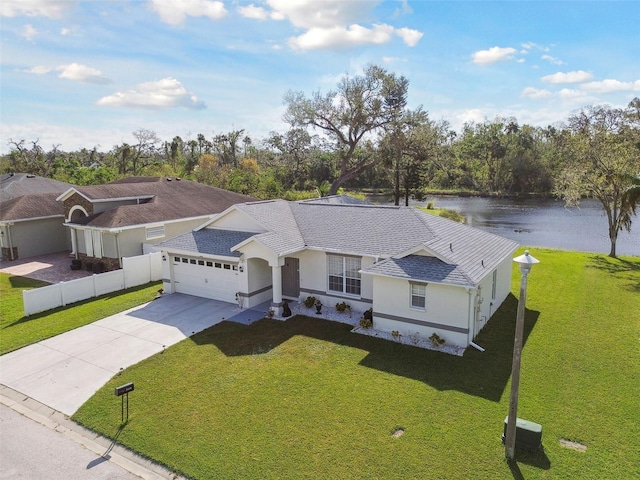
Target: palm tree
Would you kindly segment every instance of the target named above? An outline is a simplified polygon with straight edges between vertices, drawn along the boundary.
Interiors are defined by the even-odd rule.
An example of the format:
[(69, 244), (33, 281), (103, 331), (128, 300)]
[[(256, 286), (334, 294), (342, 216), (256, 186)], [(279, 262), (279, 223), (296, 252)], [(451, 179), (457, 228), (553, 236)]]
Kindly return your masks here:
[(621, 210), (621, 226), (628, 231), (630, 231), (632, 221), (631, 216), (636, 214), (636, 208), (640, 203), (640, 173), (634, 175), (630, 174), (627, 176), (631, 184), (627, 188), (622, 197)]

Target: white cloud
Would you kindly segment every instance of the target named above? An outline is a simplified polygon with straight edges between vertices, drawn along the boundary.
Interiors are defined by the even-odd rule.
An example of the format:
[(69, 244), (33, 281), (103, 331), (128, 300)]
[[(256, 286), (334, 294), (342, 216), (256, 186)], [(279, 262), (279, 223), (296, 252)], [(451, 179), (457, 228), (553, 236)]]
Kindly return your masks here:
[(49, 67), (41, 65), (35, 66), (29, 69), (21, 70), (23, 72), (38, 75), (43, 75), (55, 71), (60, 72), (58, 76), (59, 78), (95, 84), (104, 84), (111, 83), (111, 80), (103, 75), (101, 71), (88, 66), (75, 63), (67, 65), (63, 65), (56, 67)]
[(552, 56), (546, 54), (541, 56), (541, 59), (546, 61), (552, 64), (558, 65), (562, 65), (565, 63), (562, 61)]
[(239, 7), (238, 10), (239, 14), (244, 17), (247, 18), (259, 20), (265, 20), (270, 16), (264, 8), (255, 6), (253, 3), (245, 7)]
[[(301, 34), (288, 40), (289, 46), (294, 49), (301, 50), (314, 50), (328, 48), (347, 48), (363, 45), (377, 45), (390, 42), (394, 34), (401, 38), (405, 44), (411, 47), (416, 46), (424, 33), (406, 27), (398, 28), (385, 24), (374, 24), (366, 27), (362, 22), (370, 17), (372, 11), (380, 1), (355, 2), (340, 0), (300, 0), (293, 2), (289, 0), (267, 0), (267, 5), (273, 10), (268, 14), (271, 19), (287, 19), (293, 26), (305, 30)], [(408, 5), (403, 4), (402, 9), (407, 13)], [(255, 16), (262, 15), (262, 12), (255, 12)]]
[(524, 49), (520, 52), (523, 53), (527, 53), (531, 50), (533, 49), (542, 51), (547, 52), (549, 51), (549, 48), (543, 45), (538, 44), (533, 42), (527, 42), (520, 45)]
[(30, 24), (26, 24), (23, 28), (20, 34), (22, 36), (28, 40), (29, 41), (33, 41), (33, 40), (39, 32)]
[(97, 104), (101, 106), (134, 107), (140, 107), (154, 109), (162, 109), (183, 107), (189, 109), (202, 109), (206, 108), (206, 104), (191, 93), (177, 80), (170, 77), (156, 81), (148, 82), (137, 85), (136, 89), (118, 92), (100, 99)]
[(292, 48), (302, 50), (311, 50), (327, 48), (346, 48), (368, 44), (384, 44), (391, 40), (394, 28), (386, 24), (374, 25), (371, 29), (355, 24), (348, 27), (337, 26), (330, 28), (312, 28), (300, 36), (290, 38), (288, 42)]
[(401, 4), (400, 7), (396, 8), (396, 9), (393, 14), (394, 18), (404, 14), (409, 14), (413, 13), (413, 9), (408, 5), (408, 0), (399, 0)]
[(71, 32), (72, 31), (68, 28), (63, 27), (62, 29), (61, 27), (60, 35), (65, 36), (69, 35)]
[(486, 116), (481, 109), (476, 108), (474, 109), (468, 109), (461, 112), (455, 115), (458, 124), (462, 125), (466, 123), (480, 123), (486, 121)]
[(12, 17), (24, 15), (32, 17), (39, 16), (43, 16), (51, 18), (60, 18), (64, 9), (75, 3), (67, 0), (3, 0), (0, 4), (0, 16), (7, 17)]
[(568, 72), (558, 72), (554, 74), (545, 76), (540, 79), (544, 82), (554, 84), (566, 84), (581, 83), (586, 82), (592, 79), (592, 74), (588, 72), (581, 70), (576, 71)]
[(84, 65), (76, 63), (73, 63), (68, 65), (62, 65), (56, 68), (57, 71), (61, 72), (58, 76), (60, 78), (94, 84), (106, 84), (111, 83), (111, 80), (104, 76), (100, 70)]
[(43, 75), (48, 73), (52, 71), (53, 70), (52, 68), (40, 65), (41, 66), (35, 66), (30, 69), (24, 70), (22, 70), (23, 72), (28, 73), (39, 75)]
[(416, 30), (404, 27), (395, 30), (396, 35), (402, 38), (405, 43), (410, 47), (415, 47), (424, 34)]
[(286, 0), (267, 0), (267, 3), (280, 18), (289, 20), (294, 26), (306, 29), (319, 28), (325, 28), (329, 29), (338, 26), (344, 26), (356, 23), (361, 19), (368, 16), (368, 14), (380, 1), (355, 2), (340, 0), (300, 0), (296, 1)]
[(557, 94), (561, 99), (566, 100), (574, 100), (583, 98), (586, 96), (584, 91), (576, 89), (562, 88)]
[(224, 17), (227, 13), (223, 3), (217, 0), (151, 0), (150, 8), (157, 13), (164, 22), (171, 25), (176, 26), (183, 24), (187, 16), (196, 17), (200, 17), (204, 16), (214, 20), (218, 20)]
[(390, 63), (405, 62), (409, 61), (406, 58), (394, 57), (383, 56), (382, 61), (383, 59), (383, 63), (392, 64)]
[(636, 80), (635, 82), (624, 82), (613, 79), (607, 79), (600, 81), (596, 81), (585, 83), (581, 86), (584, 90), (595, 93), (607, 93), (629, 91), (640, 91), (640, 80)]
[(486, 50), (481, 50), (472, 54), (473, 63), (480, 64), (491, 64), (503, 61), (512, 60), (514, 55), (517, 51), (513, 48), (510, 47), (504, 48), (496, 46)]
[(533, 99), (542, 99), (552, 97), (553, 93), (545, 89), (537, 89), (533, 87), (526, 87), (521, 93), (521, 97), (527, 97)]

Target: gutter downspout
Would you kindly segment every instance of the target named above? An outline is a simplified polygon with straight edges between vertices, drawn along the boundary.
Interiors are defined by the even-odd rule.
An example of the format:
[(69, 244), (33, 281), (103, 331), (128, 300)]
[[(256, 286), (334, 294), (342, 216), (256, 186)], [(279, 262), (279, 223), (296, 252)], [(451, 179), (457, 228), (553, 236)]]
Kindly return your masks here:
[(15, 224), (11, 223), (6, 223), (7, 229), (7, 237), (11, 260), (15, 260), (13, 248), (11, 233), (11, 227)]
[(475, 329), (475, 298), (477, 291), (475, 288), (467, 287), (467, 293), (469, 294), (468, 307), (468, 345), (472, 345), (473, 341)]
[(120, 250), (119, 233), (121, 233), (121, 231), (117, 231), (113, 233), (115, 234), (116, 249), (116, 253), (118, 260), (119, 264), (119, 268), (122, 268), (122, 259), (120, 254)]

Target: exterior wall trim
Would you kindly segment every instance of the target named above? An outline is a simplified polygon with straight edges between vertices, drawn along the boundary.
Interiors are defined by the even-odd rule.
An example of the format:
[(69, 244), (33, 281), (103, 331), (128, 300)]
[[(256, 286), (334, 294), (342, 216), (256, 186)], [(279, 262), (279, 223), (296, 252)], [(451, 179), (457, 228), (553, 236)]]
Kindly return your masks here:
[(468, 334), (469, 330), (468, 328), (458, 327), (442, 324), (430, 322), (408, 318), (387, 314), (382, 313), (374, 312), (374, 320), (376, 316), (377, 317), (400, 322), (407, 323), (439, 329), (459, 333)]
[(264, 287), (261, 289), (251, 292), (247, 293), (241, 292), (238, 293), (238, 296), (242, 298), (249, 298), (253, 296), (258, 295), (267, 291), (272, 290), (272, 286), (268, 286)]

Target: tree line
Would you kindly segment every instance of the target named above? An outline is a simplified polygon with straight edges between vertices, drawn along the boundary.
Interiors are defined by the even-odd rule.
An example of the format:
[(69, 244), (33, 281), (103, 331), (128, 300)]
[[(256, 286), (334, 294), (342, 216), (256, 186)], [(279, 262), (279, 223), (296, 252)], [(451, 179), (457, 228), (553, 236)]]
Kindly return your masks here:
[(598, 199), (607, 213), (613, 256), (618, 231), (630, 227), (637, 203), (640, 178), (640, 99), (634, 98), (625, 109), (606, 106), (585, 107), (557, 124), (544, 127), (520, 124), (515, 117), (500, 117), (482, 122), (467, 123), (457, 133), (446, 120), (433, 120), (422, 106), (412, 109), (407, 108), (409, 80), (372, 64), (360, 75), (343, 77), (333, 90), (307, 94), (291, 90), (284, 95), (286, 132), (272, 132), (265, 138), (256, 141), (244, 129), (184, 139), (177, 135), (170, 141), (160, 139), (155, 132), (142, 128), (132, 133), (134, 141), (117, 145), (107, 152), (84, 148), (73, 152), (62, 151), (58, 144), (45, 151), (38, 140), (9, 139), (10, 153), (0, 158), (0, 171), (31, 173), (79, 185), (100, 184), (127, 176), (177, 176), (261, 198), (297, 198), (337, 193), (341, 189), (391, 192), (396, 204), (408, 204), (410, 198), (422, 198), (427, 191), (468, 192), (485, 195), (557, 195), (573, 205), (586, 195)]

